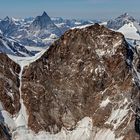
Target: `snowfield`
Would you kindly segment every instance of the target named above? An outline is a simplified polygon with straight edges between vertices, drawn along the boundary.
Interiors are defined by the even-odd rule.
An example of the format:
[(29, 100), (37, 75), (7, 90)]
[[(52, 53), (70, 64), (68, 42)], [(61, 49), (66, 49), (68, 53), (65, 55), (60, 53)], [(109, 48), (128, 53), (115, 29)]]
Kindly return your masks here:
[[(56, 134), (51, 134), (43, 131), (38, 133), (39, 134), (34, 134), (31, 130), (21, 129), (18, 130), (13, 133), (13, 140), (122, 140), (123, 138), (124, 137), (116, 138), (115, 139), (115, 135), (113, 131), (112, 130), (103, 128), (103, 129), (94, 128), (92, 124), (92, 119), (88, 117), (86, 117), (77, 123), (77, 127), (72, 131), (69, 131), (64, 128), (62, 128), (61, 132), (60, 132)], [(97, 131), (97, 133), (94, 132)]]
[(120, 32), (123, 34), (124, 34), (125, 38), (136, 40), (140, 40), (140, 34), (138, 33), (138, 29), (135, 27), (133, 23), (128, 23), (130, 24), (126, 24), (117, 31)]
[(15, 63), (19, 64), (21, 68), (26, 67), (24, 66), (29, 66), (30, 64), (31, 63), (35, 61), (41, 57), (46, 51), (48, 48), (43, 48), (45, 49), (41, 49), (41, 51), (34, 56), (30, 57), (21, 57), (10, 55), (7, 56), (15, 62)]

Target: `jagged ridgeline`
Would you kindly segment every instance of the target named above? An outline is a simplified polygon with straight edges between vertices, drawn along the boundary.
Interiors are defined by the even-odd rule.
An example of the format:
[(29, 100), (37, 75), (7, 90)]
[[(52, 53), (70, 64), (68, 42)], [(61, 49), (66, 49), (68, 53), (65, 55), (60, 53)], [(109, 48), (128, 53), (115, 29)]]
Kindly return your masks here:
[[(5, 62), (0, 54), (0, 65), (1, 69), (0, 74), (1, 82), (0, 80), (1, 93), (0, 91), (1, 102), (3, 109), (1, 109), (3, 120), (2, 124), (10, 129), (8, 136), (11, 135), (12, 139), (25, 140), (29, 140), (33, 139), (38, 140), (68, 140), (66, 139), (75, 140), (134, 140), (139, 138), (140, 131), (139, 100), (139, 79), (139, 53), (127, 43), (124, 37), (121, 33), (115, 32), (97, 24), (85, 28), (69, 30), (58, 40), (53, 43), (50, 47), (39, 59), (28, 66), (21, 72), (20, 68), (7, 57)], [(2, 111), (4, 111), (12, 115), (8, 118)], [(0, 137), (4, 140), (5, 133)], [(9, 91), (14, 96), (9, 96)], [(8, 123), (7, 118), (10, 119), (10, 124)], [(27, 124), (22, 120), (27, 120)], [(14, 84), (16, 80), (17, 84)], [(7, 85), (6, 89), (4, 85)]]

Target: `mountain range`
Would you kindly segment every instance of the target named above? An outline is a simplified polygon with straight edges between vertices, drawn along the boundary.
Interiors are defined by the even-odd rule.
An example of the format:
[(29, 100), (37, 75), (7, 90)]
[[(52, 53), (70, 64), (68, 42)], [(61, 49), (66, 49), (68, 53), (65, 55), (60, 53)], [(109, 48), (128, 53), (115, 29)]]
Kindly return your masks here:
[[(50, 18), (46, 12), (42, 12), (44, 13), (40, 16), (35, 17), (37, 18), (16, 19), (7, 17), (1, 20), (0, 21), (0, 30), (2, 35), (6, 38), (10, 38), (22, 46), (24, 46), (23, 48), (30, 49), (27, 51), (31, 51), (30, 54), (34, 54), (39, 52), (35, 49), (31, 50), (31, 48), (27, 46), (36, 47), (42, 47), (46, 48), (48, 47), (56, 40), (66, 31), (70, 29), (75, 27), (79, 28), (85, 26), (93, 24), (96, 22), (103, 24), (99, 21), (93, 20), (77, 20), (73, 19), (69, 20), (70, 19), (54, 18)], [(131, 39), (136, 40), (140, 40), (139, 34), (140, 30), (140, 26), (138, 21), (131, 16), (130, 16), (126, 13), (125, 13), (114, 19), (108, 21), (105, 25), (106, 27), (120, 32), (124, 34), (126, 38), (130, 40)], [(29, 53), (25, 55), (27, 55), (30, 53), (28, 52)], [(5, 51), (0, 51), (3, 52)], [(19, 54), (21, 53), (16, 53)]]
[(7, 17), (2, 20), (0, 20), (0, 29), (5, 36), (14, 38), (16, 40), (23, 45), (30, 46), (45, 47), (50, 45), (53, 41), (57, 39), (67, 30), (73, 27), (87, 24), (91, 24), (94, 22), (87, 21), (83, 21), (79, 22), (76, 20), (65, 20), (61, 18), (52, 18), (52, 19), (48, 16), (46, 12), (42, 12), (44, 13), (40, 16), (35, 17), (37, 18), (16, 19)]

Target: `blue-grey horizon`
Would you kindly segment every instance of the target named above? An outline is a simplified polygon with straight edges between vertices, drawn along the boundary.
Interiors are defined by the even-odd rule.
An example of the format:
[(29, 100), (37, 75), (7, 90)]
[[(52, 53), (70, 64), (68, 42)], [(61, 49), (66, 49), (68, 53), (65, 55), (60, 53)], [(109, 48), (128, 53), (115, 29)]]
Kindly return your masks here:
[(16, 0), (0, 0), (1, 4), (0, 5), (0, 18), (3, 18), (7, 16), (11, 17), (20, 18), (30, 17), (40, 15), (43, 11), (47, 12), (49, 16), (54, 17), (73, 18), (92, 19), (104, 19), (109, 18), (116, 17), (121, 14), (126, 12), (135, 17), (140, 19), (140, 8), (139, 10), (140, 1), (138, 0), (133, 1), (131, 0), (82, 0), (50, 0), (26, 0), (22, 1)]

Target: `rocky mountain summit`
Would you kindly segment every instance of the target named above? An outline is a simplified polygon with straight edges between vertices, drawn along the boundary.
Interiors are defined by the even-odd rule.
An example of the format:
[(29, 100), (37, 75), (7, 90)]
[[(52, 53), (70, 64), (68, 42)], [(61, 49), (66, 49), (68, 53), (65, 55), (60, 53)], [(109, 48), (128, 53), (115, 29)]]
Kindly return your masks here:
[[(139, 114), (140, 112), (139, 89), (140, 85), (139, 72), (139, 53), (127, 43), (124, 37), (121, 33), (115, 32), (97, 24), (85, 28), (69, 30), (58, 40), (54, 42), (46, 52), (36, 61), (25, 67), (23, 71), (20, 71), (19, 65), (17, 65), (7, 58), (10, 64), (12, 63), (16, 66), (12, 70), (15, 75), (14, 77), (18, 83), (9, 89), (17, 89), (14, 93), (17, 104), (15, 109), (11, 112), (10, 104), (6, 108), (7, 97), (5, 100), (5, 104), (3, 103), (4, 108), (11, 114), (16, 114), (20, 110), (23, 114), (27, 114), (26, 118), (27, 120), (27, 127), (22, 124), (18, 118), (18, 127), (14, 126), (14, 130), (11, 129), (13, 139), (19, 140), (31, 140), (31, 138), (37, 140), (48, 140), (54, 138), (54, 140), (80, 140), (133, 140), (139, 138), (140, 130), (140, 118)], [(3, 67), (2, 76), (7, 68)], [(5, 83), (1, 81), (2, 90), (5, 90), (2, 85)], [(9, 63), (5, 63), (6, 66), (10, 67)], [(22, 111), (23, 103), (25, 108)], [(20, 73), (18, 78), (16, 73)], [(49, 132), (44, 134), (39, 132)], [(13, 122), (16, 120), (13, 116)], [(35, 136), (32, 132), (37, 134)]]
[(56, 34), (54, 35), (59, 36), (62, 34), (59, 28), (53, 23), (51, 19), (47, 14), (45, 11), (41, 16), (37, 16), (30, 26), (29, 28), (30, 32), (32, 32), (37, 36), (38, 36), (43, 39), (47, 38), (48, 37), (52, 34)]
[(76, 29), (66, 32), (59, 40), (55, 42), (43, 56), (38, 60), (30, 65), (25, 71), (23, 75), (22, 97), (29, 114), (28, 126), (37, 133), (42, 130), (56, 133), (60, 131), (63, 126), (69, 130), (74, 129), (77, 122), (87, 116), (92, 118), (93, 124), (93, 136), (95, 140), (99, 135), (99, 133), (110, 131), (115, 134), (114, 139), (120, 138), (129, 140), (137, 137), (134, 126), (135, 117), (133, 113), (130, 109), (134, 102), (135, 98), (138, 93), (138, 89), (132, 81), (132, 73), (126, 62), (126, 60), (132, 61), (132, 52), (128, 49), (129, 47), (122, 34), (114, 32), (96, 24), (96, 25), (81, 29)]

